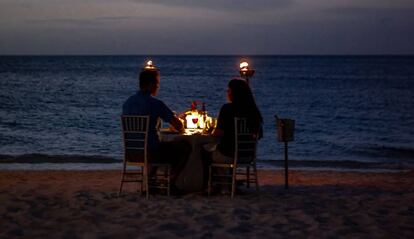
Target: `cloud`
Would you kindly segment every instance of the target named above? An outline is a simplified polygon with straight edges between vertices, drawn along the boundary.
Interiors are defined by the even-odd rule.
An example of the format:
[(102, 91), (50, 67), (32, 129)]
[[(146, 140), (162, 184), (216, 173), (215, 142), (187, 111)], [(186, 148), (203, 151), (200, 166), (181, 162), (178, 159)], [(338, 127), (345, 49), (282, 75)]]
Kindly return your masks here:
[(354, 16), (371, 16), (375, 15), (380, 16), (398, 16), (396, 15), (403, 16), (412, 16), (412, 12), (414, 11), (413, 7), (404, 8), (400, 8), (370, 7), (354, 7), (349, 6), (345, 7), (336, 7), (325, 9), (322, 11), (329, 14), (341, 15)]
[(164, 21), (170, 19), (165, 17), (149, 17), (127, 16), (105, 16), (101, 17), (98, 17), (86, 19), (74, 18), (60, 18), (38, 19), (31, 19), (26, 21), (26, 23), (35, 24), (46, 25), (50, 26), (53, 25), (75, 27), (84, 27), (103, 26), (114, 23), (129, 21), (152, 21), (150, 22), (159, 21)]
[(338, 20), (343, 19), (347, 19), (361, 22), (361, 24), (369, 25), (375, 24), (375, 27), (383, 27), (388, 26), (394, 28), (405, 28), (410, 25), (414, 24), (414, 15), (412, 14), (414, 11), (414, 7), (408, 6), (404, 8), (400, 7), (387, 7), (389, 8), (381, 7), (341, 7), (329, 8), (322, 11)]
[(48, 19), (36, 19), (26, 20), (27, 23), (34, 24), (38, 24), (42, 25), (44, 24), (51, 25), (49, 24), (64, 26), (76, 26), (74, 27), (83, 26), (96, 26), (101, 24), (100, 22), (95, 19), (84, 19), (66, 18), (52, 18)]
[(371, 4), (352, 1), (346, 4), (329, 3), (325, 0), (306, 1), (290, 0), (197, 0), (89, 0), (85, 1), (77, 0), (70, 1), (44, 0), (27, 0), (33, 4), (29, 8), (22, 4), (13, 7), (1, 4), (0, 13), (0, 54), (119, 54), (376, 54), (391, 54), (414, 53), (414, 33), (411, 29), (414, 24), (413, 4), (388, 4), (388, 0), (369, 0)]
[(272, 10), (276, 8), (284, 8), (289, 6), (293, 4), (294, 0), (211, 0), (207, 1), (201, 0), (130, 0), (138, 3), (146, 3), (162, 5), (170, 7), (177, 7), (198, 8), (202, 8), (215, 10), (228, 11), (244, 11), (242, 12), (257, 11)]

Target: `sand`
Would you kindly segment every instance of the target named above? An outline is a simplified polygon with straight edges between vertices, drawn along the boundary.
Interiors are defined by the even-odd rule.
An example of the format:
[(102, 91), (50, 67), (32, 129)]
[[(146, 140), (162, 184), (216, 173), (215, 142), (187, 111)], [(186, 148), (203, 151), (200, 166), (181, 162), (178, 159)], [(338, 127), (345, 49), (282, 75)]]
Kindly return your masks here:
[(245, 189), (233, 200), (226, 196), (206, 196), (198, 193), (178, 197), (154, 196), (147, 200), (136, 193), (133, 184), (126, 188), (125, 196), (117, 197), (120, 175), (120, 171), (0, 171), (0, 238), (163, 238), (276, 238), (280, 237), (309, 238), (414, 238), (414, 172), (384, 173), (367, 173), (320, 171), (291, 171), (291, 187), (288, 191), (283, 188), (283, 173), (279, 171), (267, 171), (261, 170), (258, 175), (262, 185), (260, 195)]

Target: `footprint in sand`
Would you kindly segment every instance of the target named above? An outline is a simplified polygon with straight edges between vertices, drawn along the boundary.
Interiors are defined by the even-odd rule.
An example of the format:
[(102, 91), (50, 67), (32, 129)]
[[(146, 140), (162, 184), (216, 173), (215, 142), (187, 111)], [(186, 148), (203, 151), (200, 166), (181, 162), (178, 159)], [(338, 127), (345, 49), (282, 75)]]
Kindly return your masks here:
[(248, 210), (240, 208), (237, 208), (233, 210), (233, 217), (237, 218), (235, 219), (243, 220), (247, 220), (251, 219), (251, 212)]
[(182, 237), (187, 236), (192, 234), (193, 233), (189, 230), (188, 229), (187, 225), (183, 224), (175, 223), (167, 223), (159, 226), (158, 229), (161, 231), (167, 231), (172, 233), (176, 235), (177, 236)]
[(13, 237), (23, 237), (24, 235), (24, 230), (20, 228), (16, 228), (12, 229), (8, 231), (8, 235), (12, 238)]
[(9, 207), (7, 207), (7, 211), (11, 213), (16, 213), (20, 211), (21, 209), (17, 207), (11, 206)]
[(248, 223), (247, 223), (244, 222), (239, 224), (235, 227), (228, 229), (227, 232), (231, 234), (238, 235), (249, 233), (253, 231), (254, 231), (254, 227)]

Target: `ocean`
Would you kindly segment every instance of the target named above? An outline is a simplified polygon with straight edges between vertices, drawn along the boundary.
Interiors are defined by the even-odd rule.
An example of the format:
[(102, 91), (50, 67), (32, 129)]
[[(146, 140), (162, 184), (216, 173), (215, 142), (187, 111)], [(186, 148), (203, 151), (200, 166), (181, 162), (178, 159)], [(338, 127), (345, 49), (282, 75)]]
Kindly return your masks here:
[[(238, 65), (243, 57), (235, 56), (0, 56), (0, 154), (3, 161), (13, 156), (32, 154), (47, 156), (56, 155), (63, 159), (74, 155), (93, 158), (94, 163), (105, 157), (122, 160), (122, 146), (119, 116), (123, 102), (138, 89), (138, 73), (147, 59), (152, 59), (161, 72), (161, 87), (158, 95), (174, 112), (182, 112), (188, 109), (192, 101), (204, 102), (209, 115), (217, 117), (221, 105), (225, 103), (227, 84), (230, 79), (239, 76)], [(283, 144), (277, 141), (275, 117), (295, 119), (296, 125), (294, 141), (289, 143), (289, 159), (293, 162), (305, 162), (312, 161), (330, 164), (347, 162), (404, 165), (414, 165), (414, 56), (250, 56), (245, 58), (256, 71), (250, 82), (255, 98), (264, 118), (264, 136), (258, 147), (258, 161), (264, 166), (283, 160)]]

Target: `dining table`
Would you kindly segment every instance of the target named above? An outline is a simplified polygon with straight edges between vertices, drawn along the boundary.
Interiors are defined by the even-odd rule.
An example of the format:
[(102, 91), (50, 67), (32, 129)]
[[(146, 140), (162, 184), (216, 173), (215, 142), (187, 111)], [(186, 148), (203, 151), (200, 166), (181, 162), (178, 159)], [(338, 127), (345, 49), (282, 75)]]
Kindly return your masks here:
[(176, 183), (176, 187), (181, 190), (187, 192), (199, 192), (203, 191), (203, 183), (205, 177), (204, 172), (204, 166), (201, 152), (204, 145), (209, 144), (213, 144), (216, 142), (216, 138), (207, 133), (203, 133), (203, 130), (191, 129), (187, 129), (183, 132), (179, 133), (168, 129), (160, 129), (159, 134), (160, 140), (164, 142), (173, 141), (179, 141), (184, 140), (190, 143), (192, 150), (186, 165), (180, 174), (177, 178)]

